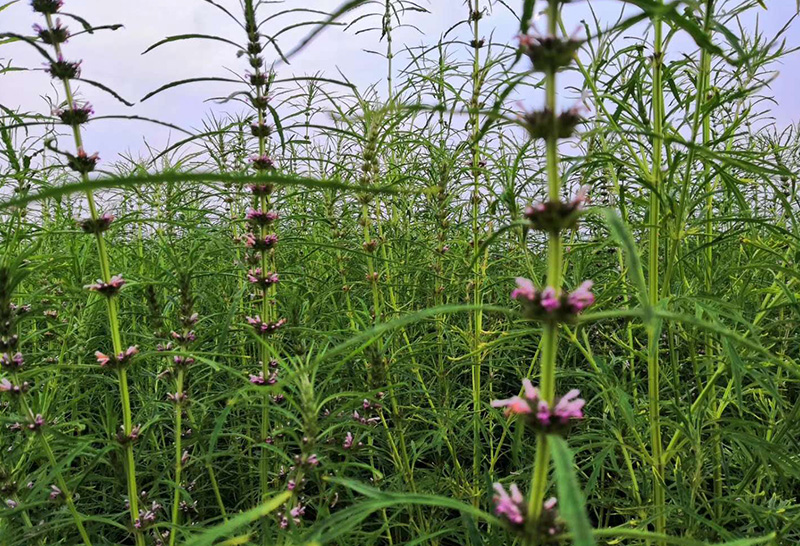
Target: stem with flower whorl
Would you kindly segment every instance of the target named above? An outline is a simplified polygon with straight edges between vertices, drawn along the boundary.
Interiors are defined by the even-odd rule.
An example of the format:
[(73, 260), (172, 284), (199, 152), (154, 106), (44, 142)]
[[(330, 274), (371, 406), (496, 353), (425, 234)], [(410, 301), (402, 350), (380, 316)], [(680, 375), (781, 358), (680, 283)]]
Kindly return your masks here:
[[(65, 501), (84, 544), (91, 546), (91, 541), (83, 524), (83, 516), (78, 512), (73, 500), (73, 496), (60, 470), (60, 466), (57, 461), (48, 440), (47, 439), (43, 428), (37, 428), (36, 433), (45, 452), (59, 487), (64, 496)], [(35, 418), (34, 413), (26, 403), (22, 394), (20, 394), (20, 406), (32, 422)], [(12, 377), (17, 385), (21, 384), (16, 373), (12, 373)], [(27, 521), (30, 522), (30, 520), (25, 512)]]
[[(266, 113), (271, 76), (262, 72), (263, 59), (259, 56), (263, 50), (260, 40), (259, 25), (256, 18), (256, 7), (252, 0), (245, 0), (244, 6), (245, 29), (248, 35), (248, 58), (254, 73), (250, 80), (251, 85), (255, 90), (255, 97), (252, 104), (257, 113), (257, 125), (253, 125), (252, 131), (258, 142), (258, 158), (252, 163), (257, 170), (266, 170), (272, 168), (272, 163), (267, 156), (267, 141), (269, 130), (266, 124)], [(262, 287), (261, 315), (269, 325), (276, 319), (271, 303), (276, 291), (276, 282)], [(269, 494), (269, 473), (267, 451), (262, 446), (259, 465), (259, 473), (260, 491), (258, 503), (263, 502)], [(270, 402), (269, 395), (264, 393), (262, 403), (260, 439), (263, 443), (269, 435), (270, 425)], [(262, 376), (267, 377), (269, 373), (268, 364), (272, 359), (272, 346), (262, 339), (258, 346)], [(265, 275), (274, 270), (273, 249), (262, 249), (260, 259), (261, 273)], [(271, 191), (259, 191), (257, 198), (258, 213), (269, 216), (271, 207), (270, 196)], [(271, 236), (270, 222), (256, 222), (253, 231), (258, 233), (262, 239)], [(262, 529), (262, 543), (268, 544), (266, 521)]]
[[(556, 110), (556, 68), (551, 66), (545, 71), (546, 110), (552, 117), (551, 131), (546, 140), (546, 164), (548, 184), (548, 200), (557, 202), (560, 198), (561, 184), (558, 161), (558, 137), (557, 133), (558, 117)], [(528, 508), (529, 524), (534, 525), (540, 518), (546, 493), (550, 459), (549, 448), (546, 435), (540, 432), (537, 436), (537, 445)], [(545, 321), (542, 344), (540, 385), (543, 399), (552, 405), (555, 395), (556, 356), (558, 344), (559, 326), (557, 321)], [(562, 282), (562, 245), (560, 231), (553, 230), (548, 233), (548, 254), (547, 285), (555, 288), (559, 295)], [(556, 36), (559, 11), (559, 0), (549, 0), (548, 9), (548, 31), (551, 36)]]
[[(135, 522), (138, 516), (138, 506), (135, 464), (132, 443), (128, 442), (125, 446), (126, 476), (130, 510), (131, 523)], [(117, 367), (117, 374), (123, 413), (123, 427), (126, 435), (130, 435), (133, 428), (131, 406), (126, 369), (122, 367)], [(118, 304), (114, 297), (106, 298), (108, 316), (114, 354), (119, 354), (124, 352), (118, 316)], [(111, 281), (110, 262), (102, 232), (98, 230), (95, 235), (101, 272), (101, 280), (106, 283)], [(65, 92), (69, 109), (75, 112), (76, 106), (69, 77), (61, 78)], [(91, 220), (97, 224), (100, 217), (98, 213), (93, 194), (91, 190), (87, 190), (86, 194)], [(79, 123), (72, 123), (72, 128), (75, 145), (79, 155), (83, 150), (83, 143)], [(144, 539), (140, 532), (134, 528), (133, 532), (137, 546), (144, 546)], [(48, 30), (52, 33), (54, 27), (51, 14), (45, 14)], [(62, 58), (62, 51), (59, 43), (54, 41), (53, 46), (58, 58)], [(88, 171), (83, 170), (80, 174), (83, 183), (89, 183)]]

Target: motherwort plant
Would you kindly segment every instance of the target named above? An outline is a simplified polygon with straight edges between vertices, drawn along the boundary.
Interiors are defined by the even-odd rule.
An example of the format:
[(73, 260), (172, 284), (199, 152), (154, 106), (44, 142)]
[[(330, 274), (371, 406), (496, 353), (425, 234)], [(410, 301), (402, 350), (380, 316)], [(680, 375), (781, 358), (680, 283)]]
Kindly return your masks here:
[[(112, 370), (117, 376), (123, 416), (123, 436), (131, 438), (134, 433), (127, 369), (131, 359), (138, 351), (136, 347), (124, 348), (119, 319), (119, 307), (117, 296), (125, 281), (121, 274), (112, 275), (112, 265), (103, 235), (115, 220), (113, 215), (100, 212), (93, 191), (89, 189), (85, 192), (90, 216), (79, 220), (80, 229), (95, 238), (100, 268), (100, 279), (86, 287), (105, 299), (111, 340), (111, 355), (106, 355), (98, 351), (97, 360), (100, 365)], [(33, 10), (44, 17), (46, 26), (34, 28), (40, 40), (51, 47), (55, 54), (55, 59), (50, 58), (46, 68), (52, 78), (62, 83), (66, 98), (64, 106), (55, 112), (60, 121), (71, 128), (76, 153), (58, 152), (66, 157), (68, 167), (78, 175), (83, 183), (88, 185), (90, 173), (94, 171), (99, 160), (97, 153), (89, 154), (85, 151), (81, 126), (88, 122), (94, 111), (88, 103), (81, 104), (76, 100), (72, 82), (81, 76), (81, 61), (65, 60), (63, 46), (71, 34), (58, 20), (53, 21), (64, 3), (60, 0), (32, 0)], [(137, 545), (145, 544), (141, 535), (135, 525), (138, 515), (136, 472), (133, 448), (133, 441), (123, 442), (125, 467), (131, 523)]]
[(541, 322), (543, 329), (540, 364), (540, 385), (538, 389), (527, 379), (523, 379), (523, 395), (493, 402), (492, 406), (505, 408), (506, 413), (523, 419), (536, 434), (537, 441), (531, 488), (527, 502), (516, 485), (512, 485), (509, 494), (500, 483), (495, 484), (495, 511), (514, 529), (522, 533), (529, 544), (537, 543), (541, 536), (558, 533), (555, 499), (545, 500), (550, 462), (548, 435), (565, 433), (574, 421), (582, 419), (584, 402), (576, 389), (561, 397), (556, 397), (556, 374), (560, 325), (574, 320), (581, 312), (594, 303), (591, 281), (586, 281), (571, 293), (563, 290), (563, 231), (576, 227), (585, 199), (584, 192), (568, 202), (562, 201), (558, 141), (573, 135), (581, 119), (577, 107), (558, 113), (556, 78), (558, 72), (572, 63), (581, 42), (557, 36), (559, 13), (563, 0), (548, 0), (547, 19), (547, 34), (527, 34), (520, 36), (520, 46), (532, 63), (533, 71), (544, 75), (546, 102), (544, 109), (523, 113), (521, 122), (532, 138), (544, 140), (546, 147), (547, 201), (526, 208), (525, 214), (531, 229), (546, 233), (548, 243), (546, 287), (538, 290), (530, 279), (519, 278), (511, 297), (521, 303), (524, 318)]

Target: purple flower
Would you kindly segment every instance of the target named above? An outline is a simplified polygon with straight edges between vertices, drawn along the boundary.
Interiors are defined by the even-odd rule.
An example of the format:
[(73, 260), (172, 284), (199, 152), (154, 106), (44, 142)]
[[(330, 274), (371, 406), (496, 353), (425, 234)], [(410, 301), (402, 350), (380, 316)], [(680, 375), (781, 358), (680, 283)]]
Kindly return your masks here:
[(574, 419), (579, 420), (584, 417), (582, 410), (585, 404), (585, 400), (578, 398), (580, 390), (572, 389), (558, 401), (553, 411), (554, 415), (563, 425)]
[(93, 218), (86, 218), (79, 221), (78, 222), (79, 227), (86, 233), (98, 234), (108, 230), (115, 217), (110, 214), (103, 214), (95, 219)]
[(255, 137), (260, 138), (268, 138), (271, 133), (271, 127), (263, 122), (259, 123), (255, 123), (250, 126), (251, 130), (251, 134)]
[(272, 372), (269, 378), (265, 378), (263, 371), (259, 371), (257, 375), (251, 374), (249, 376), (249, 380), (252, 384), (261, 386), (268, 385), (273, 385), (277, 383), (278, 374), (277, 370)]
[(3, 353), (0, 357), (0, 364), (3, 367), (21, 369), (24, 364), (24, 359), (23, 355), (19, 352), (11, 356), (7, 353)]
[(519, 396), (514, 396), (508, 399), (502, 400), (495, 400), (491, 402), (491, 406), (497, 408), (506, 407), (505, 413), (508, 415), (514, 414), (519, 415), (524, 415), (532, 413), (532, 404), (534, 407), (539, 399), (539, 391), (534, 387), (529, 379), (525, 378), (522, 382), (524, 390), (524, 398)]
[(6, 502), (6, 506), (7, 505), (9, 509), (15, 509), (18, 505), (18, 503), (12, 499), (8, 499)]
[(138, 346), (131, 346), (124, 351), (112, 356), (107, 355), (99, 351), (95, 351), (95, 356), (101, 367), (112, 366), (120, 366), (129, 362), (139, 351)]
[(511, 299), (517, 300), (518, 299), (525, 299), (532, 302), (536, 296), (536, 290), (531, 280), (520, 277), (519, 276), (516, 280), (517, 288), (512, 291), (511, 295)]
[(542, 292), (541, 299), (541, 305), (549, 314), (556, 310), (561, 306), (561, 303), (556, 292), (555, 288), (549, 286)]
[(245, 235), (245, 246), (254, 250), (263, 252), (274, 248), (278, 241), (278, 236), (275, 234), (269, 234), (262, 237), (249, 233)]
[(21, 394), (25, 392), (29, 389), (30, 385), (27, 381), (24, 382), (20, 385), (15, 385), (8, 380), (7, 378), (3, 378), (0, 382), (0, 392), (9, 392), (10, 394), (17, 395)]
[(352, 447), (354, 440), (353, 434), (351, 432), (347, 432), (342, 446), (344, 450), (348, 450)]
[(503, 517), (512, 524), (516, 526), (522, 526), (525, 521), (524, 515), (525, 507), (525, 501), (518, 487), (512, 483), (509, 488), (510, 495), (500, 483), (495, 483), (493, 487), (496, 493), (493, 498), (496, 515)]
[(258, 314), (254, 317), (246, 317), (247, 322), (256, 330), (256, 332), (264, 335), (273, 333), (284, 326), (287, 321), (288, 320), (284, 318), (274, 322), (264, 322)]
[(569, 294), (568, 299), (568, 303), (572, 308), (575, 313), (579, 313), (594, 303), (595, 298), (591, 291), (593, 283), (590, 279), (582, 283), (576, 290)]
[(580, 392), (575, 388), (562, 397), (557, 399), (552, 407), (547, 401), (542, 399), (539, 390), (526, 378), (522, 380), (523, 390), (522, 396), (516, 396), (503, 400), (495, 400), (491, 402), (492, 407), (505, 409), (506, 416), (517, 415), (522, 416), (528, 424), (537, 429), (547, 432), (558, 432), (575, 421), (581, 420), (584, 416), (582, 410), (585, 404), (585, 400), (578, 398)]
[(257, 87), (267, 85), (268, 81), (267, 75), (259, 71), (255, 71), (257, 72), (253, 74), (247, 73), (245, 75), (249, 81), (251, 85)]
[(254, 156), (250, 158), (250, 162), (254, 169), (261, 171), (271, 170), (275, 168), (274, 161), (267, 155), (263, 155), (259, 156)]
[(278, 213), (274, 211), (249, 210), (246, 215), (246, 220), (250, 223), (256, 225), (267, 225), (271, 224), (278, 219)]
[(173, 331), (170, 334), (174, 340), (175, 340), (180, 344), (184, 345), (188, 343), (194, 342), (196, 339), (196, 335), (194, 331), (189, 331), (184, 334)]
[(271, 184), (266, 183), (264, 184), (250, 184), (249, 188), (252, 194), (256, 196), (269, 196), (273, 191), (275, 187)]
[(268, 272), (264, 275), (261, 268), (248, 270), (247, 278), (250, 283), (258, 285), (264, 288), (268, 288), (270, 286), (279, 282), (279, 277), (278, 273)]
[(108, 297), (115, 295), (126, 282), (120, 275), (114, 275), (107, 284), (99, 278), (95, 284), (85, 286), (88, 290), (97, 292)]
[(49, 62), (48, 71), (52, 78), (64, 80), (68, 80), (80, 77), (81, 70), (80, 66), (82, 61), (73, 62), (64, 60), (64, 59), (60, 54), (56, 61)]
[(195, 363), (195, 358), (177, 355), (173, 357), (173, 361), (176, 367), (185, 367), (190, 366)]
[(50, 45), (56, 45), (66, 42), (70, 36), (69, 30), (61, 24), (61, 21), (58, 17), (54, 26), (50, 29), (44, 28), (37, 24), (33, 25), (33, 29), (43, 43)]
[(68, 155), (68, 166), (73, 170), (79, 173), (84, 174), (94, 171), (99, 160), (100, 159), (97, 153), (89, 155), (81, 148), (79, 148), (76, 156)]
[(49, 15), (56, 14), (63, 4), (63, 0), (32, 0), (31, 5), (34, 11), (42, 14)]
[(28, 424), (28, 429), (32, 431), (36, 431), (45, 425), (45, 420), (41, 414), (37, 414), (34, 418), (32, 422)]
[(59, 497), (62, 493), (62, 492), (57, 486), (53, 485), (51, 485), (51, 491), (49, 495), (50, 500), (54, 500)]

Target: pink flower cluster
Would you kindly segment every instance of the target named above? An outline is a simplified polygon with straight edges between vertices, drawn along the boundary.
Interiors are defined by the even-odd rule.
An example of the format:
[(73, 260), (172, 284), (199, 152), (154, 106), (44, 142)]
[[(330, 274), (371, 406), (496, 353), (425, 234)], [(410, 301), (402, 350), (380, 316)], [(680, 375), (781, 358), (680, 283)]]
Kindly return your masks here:
[(558, 294), (555, 288), (548, 286), (542, 292), (537, 291), (531, 280), (521, 277), (516, 279), (516, 287), (511, 294), (511, 299), (521, 301), (526, 318), (563, 321), (573, 318), (595, 302), (595, 298), (591, 290), (593, 282), (589, 280), (585, 281), (573, 292)]
[(275, 233), (264, 236), (258, 236), (251, 233), (245, 234), (245, 244), (247, 247), (256, 251), (264, 251), (271, 250), (278, 243), (278, 237)]
[(254, 225), (270, 225), (278, 219), (278, 213), (274, 211), (270, 211), (266, 212), (261, 210), (249, 210), (246, 215), (247, 222)]
[[(517, 485), (512, 482), (507, 491), (501, 483), (494, 483), (493, 487), (495, 492), (493, 499), (496, 515), (506, 520), (512, 527), (521, 528), (526, 525), (526, 512), (527, 508), (525, 500)], [(556, 507), (558, 501), (554, 496), (543, 502), (543, 509), (537, 524), (537, 533), (550, 537), (559, 533), (562, 527), (559, 523)]]
[(143, 529), (154, 523), (157, 519), (157, 512), (163, 507), (154, 500), (149, 510), (139, 510), (139, 517), (134, 522), (134, 527), (137, 529)]
[(279, 274), (272, 272), (263, 273), (261, 268), (248, 270), (247, 278), (250, 283), (260, 286), (265, 289), (279, 282)]
[(10, 353), (3, 353), (0, 357), (0, 366), (7, 368), (14, 368), (18, 370), (22, 368), (24, 364), (24, 359), (23, 355), (19, 351), (12, 356), (10, 356)]
[(494, 483), (493, 487), (495, 492), (493, 498), (493, 502), (495, 506), (495, 514), (500, 517), (504, 518), (510, 523), (515, 526), (523, 526), (525, 521), (525, 500), (517, 485), (512, 483), (509, 488), (510, 495), (505, 489), (501, 483)]
[(522, 381), (524, 395), (512, 397), (508, 399), (492, 401), (491, 406), (497, 408), (505, 408), (506, 415), (519, 415), (524, 417), (529, 424), (537, 429), (547, 432), (556, 432), (576, 421), (583, 419), (583, 408), (586, 402), (578, 397), (580, 392), (576, 389), (571, 390), (564, 396), (558, 399), (552, 407), (547, 401), (542, 399), (538, 389), (532, 385), (531, 381), (527, 378)]
[(257, 375), (251, 374), (249, 376), (249, 380), (251, 384), (261, 386), (269, 385), (273, 385), (277, 383), (278, 375), (278, 371), (274, 370), (267, 379), (265, 377), (263, 371), (259, 371)]
[(107, 355), (99, 351), (95, 351), (95, 357), (102, 368), (108, 366), (110, 367), (119, 366), (127, 364), (139, 351), (138, 346), (132, 346), (116, 355)]
[(283, 327), (287, 321), (285, 318), (279, 320), (274, 322), (270, 321), (264, 322), (258, 314), (254, 317), (246, 317), (247, 322), (259, 333), (265, 335), (271, 334)]
[(107, 283), (98, 278), (96, 283), (90, 285), (86, 285), (85, 288), (91, 291), (95, 291), (103, 295), (110, 297), (116, 294), (126, 282), (121, 275), (115, 275)]
[(19, 385), (15, 385), (6, 378), (2, 378), (0, 381), (0, 392), (7, 392), (11, 394), (17, 395), (26, 392), (29, 388), (30, 384), (26, 381)]

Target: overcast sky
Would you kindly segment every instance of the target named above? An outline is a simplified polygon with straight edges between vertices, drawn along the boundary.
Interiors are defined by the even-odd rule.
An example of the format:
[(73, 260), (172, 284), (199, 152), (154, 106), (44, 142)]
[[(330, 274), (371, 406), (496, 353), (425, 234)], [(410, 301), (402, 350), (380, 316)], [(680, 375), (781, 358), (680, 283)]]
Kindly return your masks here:
[[(236, 49), (217, 42), (198, 40), (169, 44), (146, 55), (140, 55), (149, 46), (166, 36), (185, 33), (216, 34), (241, 42), (243, 33), (230, 19), (203, 0), (66, 0), (63, 11), (77, 13), (95, 25), (122, 23), (124, 29), (74, 37), (65, 46), (68, 59), (83, 59), (83, 77), (107, 84), (136, 105), (130, 109), (85, 84), (80, 86), (82, 97), (94, 104), (97, 115), (132, 114), (155, 118), (188, 128), (199, 128), (209, 110), (222, 111), (235, 106), (219, 106), (203, 101), (213, 96), (226, 95), (236, 90), (234, 84), (193, 84), (171, 90), (138, 104), (143, 95), (172, 80), (205, 76), (231, 77), (230, 69), (242, 74), (247, 68), (244, 60), (235, 58)], [(355, 34), (355, 30), (379, 25), (377, 16), (348, 31), (330, 26), (310, 47), (292, 59), (291, 65), (278, 67), (280, 77), (319, 73), (338, 78), (338, 69), (362, 88), (385, 77), (385, 60), (365, 50), (385, 51), (385, 43), (378, 43), (378, 32)], [(105, 160), (113, 160), (121, 151), (139, 155), (146, 141), (157, 149), (180, 138), (180, 134), (165, 128), (140, 122), (100, 120), (86, 127), (87, 150), (98, 151)], [(435, 43), (444, 31), (465, 18), (468, 12), (463, 0), (416, 0), (428, 8), (429, 13), (408, 13), (403, 21), (414, 25), (395, 31), (395, 48)], [(0, 77), (0, 104), (25, 111), (47, 112), (46, 95), (56, 96), (51, 79), (43, 72), (12, 72)], [(779, 124), (783, 126), (800, 121), (800, 55), (795, 53), (776, 68), (782, 72), (772, 86), (777, 103), (774, 113)], [(769, 10), (758, 10), (760, 29), (767, 35), (773, 35), (795, 15), (796, 0), (765, 0)], [(30, 8), (28, 0), (21, 0), (0, 13), (0, 31), (31, 33), (31, 24), (43, 22)], [(518, 26), (513, 16), (499, 4), (481, 24), (486, 36), (493, 34), (494, 42), (512, 41)], [(31, 47), (19, 43), (0, 46), (1, 64), (41, 68), (41, 60)], [(342, 0), (288, 0), (281, 6), (265, 5), (261, 16), (283, 9), (299, 7), (333, 11)], [(582, 19), (590, 17), (586, 1), (565, 6), (565, 20), (568, 28), (576, 28)], [(595, 0), (592, 4), (600, 17), (610, 21), (618, 15), (621, 3), (613, 0)], [(280, 36), (283, 50), (289, 50), (311, 27), (304, 27)], [(800, 46), (800, 23), (794, 23), (786, 35), (790, 47)], [(238, 13), (239, 0), (216, 0)], [(73, 33), (80, 28), (76, 21), (66, 21)], [(671, 53), (678, 54), (680, 48), (689, 41), (679, 41)], [(752, 30), (755, 20), (755, 13), (745, 24)], [(466, 26), (459, 31), (464, 40), (469, 40)], [(509, 5), (521, 4), (521, 0), (510, 0)]]

